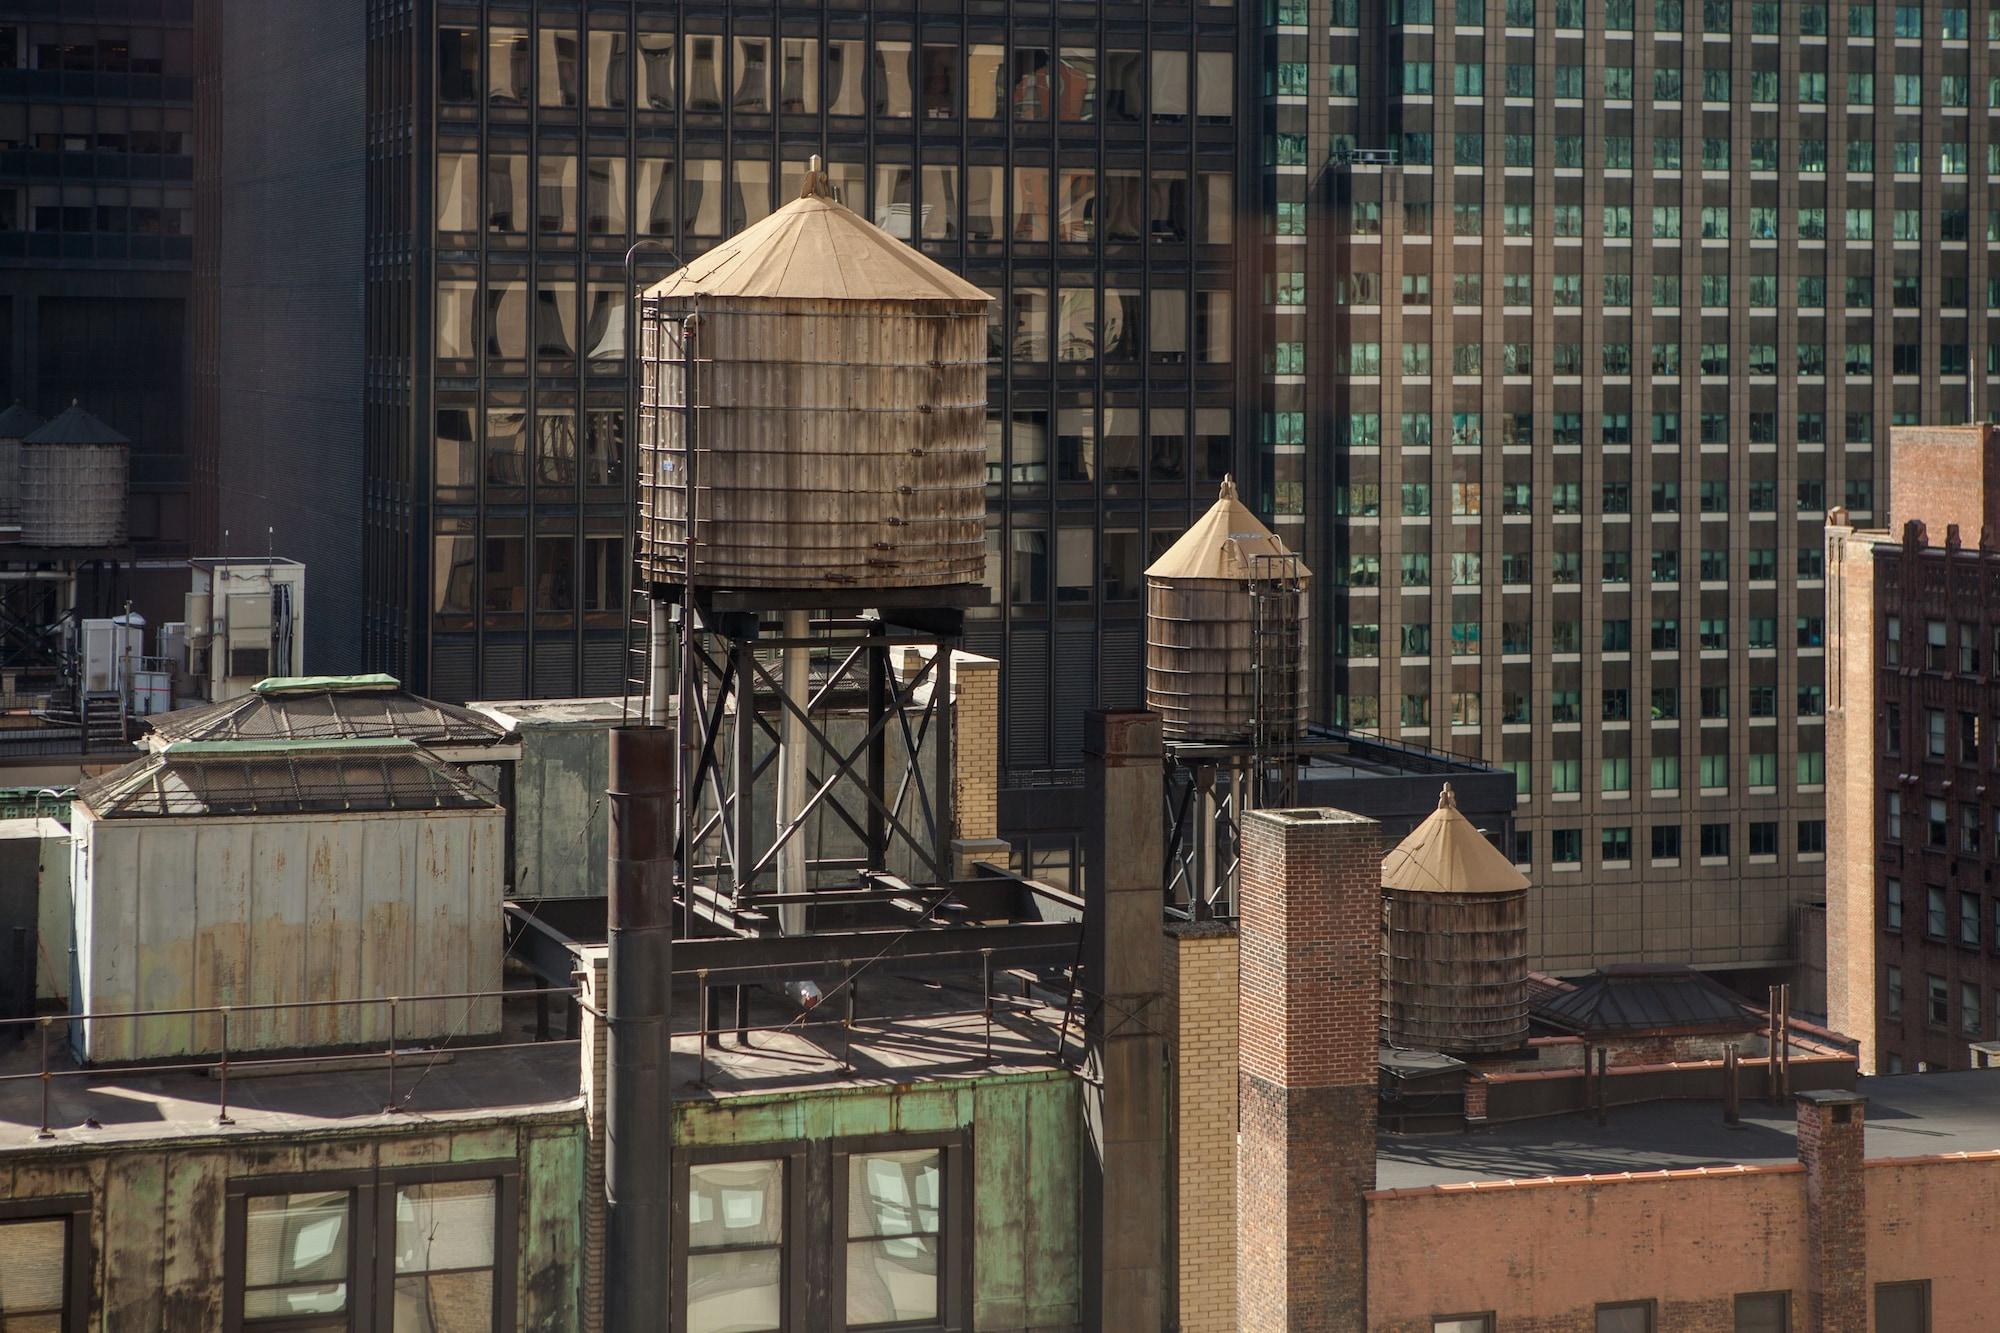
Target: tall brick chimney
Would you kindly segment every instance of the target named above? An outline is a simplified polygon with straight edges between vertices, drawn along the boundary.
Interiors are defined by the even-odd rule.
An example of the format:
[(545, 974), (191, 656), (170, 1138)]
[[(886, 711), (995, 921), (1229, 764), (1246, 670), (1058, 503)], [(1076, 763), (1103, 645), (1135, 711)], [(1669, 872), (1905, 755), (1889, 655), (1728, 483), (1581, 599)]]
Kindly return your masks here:
[(1246, 1333), (1281, 1330), (1362, 1333), (1367, 1323), (1363, 1192), (1374, 1185), (1381, 925), (1381, 836), (1377, 822), (1332, 809), (1253, 811), (1244, 817), (1239, 896), (1239, 1127), (1237, 1166), (1238, 1327)]
[(1851, 1092), (1830, 1090), (1800, 1093), (1796, 1098), (1798, 1153), (1806, 1171), (1807, 1238), (1808, 1256), (1806, 1318), (1802, 1333), (1869, 1333), (1866, 1251), (1866, 1210), (1863, 1156), (1866, 1098)]

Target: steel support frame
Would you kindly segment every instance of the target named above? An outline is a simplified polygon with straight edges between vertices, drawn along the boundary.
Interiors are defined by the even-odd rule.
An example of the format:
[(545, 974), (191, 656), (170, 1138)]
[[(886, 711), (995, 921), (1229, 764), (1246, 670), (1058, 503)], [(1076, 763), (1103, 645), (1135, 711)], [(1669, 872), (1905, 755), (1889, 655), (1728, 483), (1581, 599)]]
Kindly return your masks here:
[[(779, 858), (816, 813), (838, 821), (863, 846), (863, 868), (847, 858), (805, 858), (808, 880), (818, 883), (828, 874), (850, 882), (858, 869), (886, 871), (893, 851), (908, 849), (920, 878), (943, 884), (953, 876), (951, 660), (961, 638), (960, 613), (911, 615), (921, 626), (903, 624), (890, 613), (816, 616), (807, 640), (786, 637), (782, 611), (722, 610), (698, 592), (688, 624), (684, 708), (696, 731), (682, 753), (688, 843), (682, 849), (690, 878), (707, 881), (742, 908), (780, 893)], [(757, 783), (776, 765), (786, 728), (804, 739), (805, 801), (780, 825), (774, 808), (758, 808)], [(802, 706), (788, 694), (775, 658), (800, 647), (816, 651), (827, 668)], [(826, 710), (865, 702), (865, 730), (858, 742), (844, 743), (829, 734)], [(905, 646), (930, 650), (907, 681), (895, 672), (894, 653)], [(893, 785), (888, 776), (891, 737), (899, 738), (905, 754), (917, 758)]]

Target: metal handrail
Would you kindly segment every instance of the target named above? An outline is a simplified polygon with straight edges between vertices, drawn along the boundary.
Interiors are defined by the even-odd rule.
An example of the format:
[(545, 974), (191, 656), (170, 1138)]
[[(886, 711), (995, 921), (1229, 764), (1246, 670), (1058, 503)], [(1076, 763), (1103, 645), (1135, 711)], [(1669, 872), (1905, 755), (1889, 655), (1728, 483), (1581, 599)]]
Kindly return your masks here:
[[(394, 1115), (405, 1109), (397, 1097), (398, 1055), (437, 1056), (449, 1048), (453, 1035), (419, 1046), (397, 1046), (396, 1029), (398, 1007), (406, 1004), (565, 996), (600, 1019), (603, 1015), (582, 998), (581, 987), (545, 987), (321, 1000), (282, 1001), (82, 1014), (52, 1014), (0, 1020), (0, 1031), (33, 1026), (39, 1033), (39, 1068), (32, 1072), (0, 1075), (0, 1085), (38, 1079), (42, 1089), (37, 1140), (53, 1140), (50, 1100), (54, 1079), (80, 1077), (96, 1079), (169, 1073), (210, 1073), (218, 1075), (217, 1126), (233, 1126), (228, 1100), (230, 1070), (312, 1062), (327, 1065), (387, 1058), (388, 1094), (381, 1113)], [(179, 1017), (211, 1017), (221, 1021), (221, 1049), (216, 1059), (55, 1069), (50, 1064), (50, 1031), (58, 1024), (128, 1021)], [(237, 1058), (232, 1056), (228, 1025), (232, 1014), (386, 1005), (390, 1013), (387, 1046), (364, 1049)], [(549, 1041), (481, 1042), (475, 1049), (491, 1051), (580, 1043), (579, 1038)], [(417, 1089), (414, 1085), (402, 1098), (404, 1105)]]

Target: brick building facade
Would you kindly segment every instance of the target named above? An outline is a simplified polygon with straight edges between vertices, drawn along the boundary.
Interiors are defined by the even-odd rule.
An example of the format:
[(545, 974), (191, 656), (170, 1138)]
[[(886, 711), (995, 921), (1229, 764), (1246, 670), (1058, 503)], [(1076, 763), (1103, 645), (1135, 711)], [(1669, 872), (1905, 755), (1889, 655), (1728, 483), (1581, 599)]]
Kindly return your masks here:
[(1891, 473), (1897, 497), (1890, 531), (1857, 531), (1837, 511), (1829, 528), (1829, 792), (1834, 810), (1828, 879), (1829, 1012), (1832, 1026), (1862, 1039), (1862, 1069), (1887, 1073), (1971, 1066), (1971, 1045), (2000, 1035), (2000, 898), (1991, 882), (2000, 833), (2000, 801), (1989, 796), (1984, 776), (1997, 760), (1992, 728), (2000, 706), (2000, 527), (1986, 521), (2000, 499), (2000, 429), (1976, 426), (1896, 432)]

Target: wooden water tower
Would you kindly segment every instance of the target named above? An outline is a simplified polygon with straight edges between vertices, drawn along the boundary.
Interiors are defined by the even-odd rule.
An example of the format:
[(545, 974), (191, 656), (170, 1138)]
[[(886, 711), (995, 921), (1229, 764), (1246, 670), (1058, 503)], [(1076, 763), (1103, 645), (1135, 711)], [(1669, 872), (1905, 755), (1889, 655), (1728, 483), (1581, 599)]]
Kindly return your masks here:
[[(953, 873), (951, 662), (967, 608), (983, 600), (987, 294), (835, 202), (815, 159), (798, 199), (651, 287), (640, 306), (639, 571), (659, 623), (676, 620), (677, 652), (664, 628), (652, 633), (654, 718), (664, 717), (665, 655), (675, 656), (685, 908), (727, 929), (808, 931), (810, 893), (886, 882), (898, 866), (919, 883), (948, 883)], [(845, 855), (809, 849), (804, 831), (810, 819), (840, 829)], [(844, 699), (864, 720), (837, 738), (826, 715)], [(759, 807), (759, 776), (776, 766), (776, 798)]]

